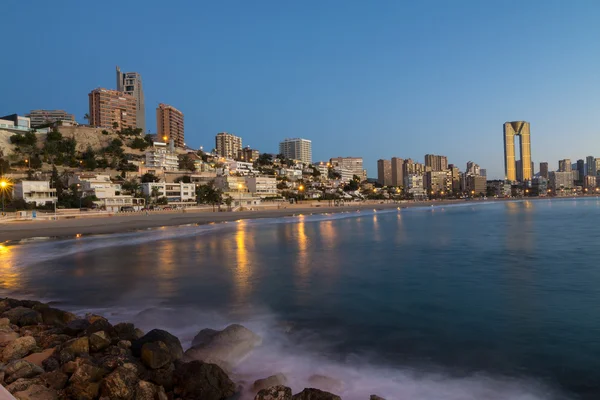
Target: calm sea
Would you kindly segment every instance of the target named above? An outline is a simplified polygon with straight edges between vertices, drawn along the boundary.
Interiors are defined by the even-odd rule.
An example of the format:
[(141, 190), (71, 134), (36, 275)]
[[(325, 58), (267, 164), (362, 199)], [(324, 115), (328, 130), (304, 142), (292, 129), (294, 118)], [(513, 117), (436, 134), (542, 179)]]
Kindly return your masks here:
[(56, 301), (63, 308), (104, 313), (114, 321), (132, 320), (145, 329), (160, 327), (176, 333), (186, 345), (201, 328), (220, 328), (239, 321), (264, 336), (264, 345), (241, 364), (235, 372), (249, 380), (284, 371), (290, 378), (294, 391), (307, 385), (306, 378), (315, 371), (344, 381), (343, 399), (365, 399), (373, 392), (390, 399), (432, 400), (437, 399), (600, 399), (600, 223), (600, 200), (594, 199), (477, 203), (461, 205), (290, 217), (274, 220), (250, 220), (211, 225), (178, 227), (123, 234), (25, 242), (0, 246), (0, 287), (4, 295)]

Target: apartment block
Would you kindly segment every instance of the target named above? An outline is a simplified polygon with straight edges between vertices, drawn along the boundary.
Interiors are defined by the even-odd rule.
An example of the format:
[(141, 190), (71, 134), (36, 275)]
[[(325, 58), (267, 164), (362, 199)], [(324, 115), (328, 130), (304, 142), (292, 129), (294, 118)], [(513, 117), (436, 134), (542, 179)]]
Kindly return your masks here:
[(343, 170), (347, 170), (351, 171), (352, 175), (357, 175), (363, 182), (367, 178), (366, 174), (366, 170), (363, 169), (363, 157), (337, 157), (335, 158), (331, 158), (329, 164), (335, 169)]
[(259, 158), (260, 154), (259, 150), (253, 149), (249, 147), (247, 147), (240, 150), (238, 152), (237, 158), (242, 161), (253, 162), (257, 160)]
[(31, 127), (35, 128), (44, 125), (55, 123), (61, 121), (68, 121), (74, 123), (75, 119), (74, 115), (70, 114), (63, 110), (31, 110), (29, 114), (26, 114), (26, 117), (30, 118)]
[(559, 160), (558, 172), (570, 172), (572, 171), (572, 167), (571, 160), (569, 159), (562, 159), (564, 160)]
[(135, 127), (141, 129), (142, 133), (146, 133), (145, 114), (145, 103), (141, 75), (136, 72), (122, 72), (118, 66), (116, 68), (117, 91), (122, 92), (131, 96), (136, 100), (136, 108), (135, 112), (136, 116), (136, 123)]
[(549, 171), (548, 162), (540, 162), (539, 172), (540, 176), (545, 178), (546, 179), (550, 178), (549, 177)]
[(184, 114), (174, 107), (166, 104), (160, 103), (156, 110), (157, 128), (157, 136), (161, 139), (166, 142), (173, 140), (175, 146), (181, 148), (185, 147), (184, 128)]
[(101, 88), (96, 88), (89, 95), (89, 114), (90, 118), (89, 122), (91, 126), (103, 128), (113, 128), (113, 124), (117, 123), (119, 129), (130, 127), (133, 128), (137, 127), (136, 118), (136, 99), (132, 96), (118, 91)]
[(391, 161), (392, 179), (392, 186), (399, 187), (404, 186), (404, 179), (403, 168), (404, 160), (396, 157), (392, 157)]
[(242, 138), (225, 132), (221, 132), (216, 135), (215, 140), (215, 148), (218, 156), (226, 158), (233, 159), (237, 157), (239, 151), (242, 150)]
[(190, 203), (195, 204), (196, 200), (196, 195), (195, 193), (196, 185), (192, 183), (172, 183), (150, 182), (148, 183), (142, 183), (142, 191), (146, 197), (147, 196), (154, 198), (166, 197), (169, 203)]
[(273, 197), (278, 195), (277, 182), (275, 177), (265, 176), (250, 176), (245, 178), (245, 180), (248, 191), (256, 196), (267, 197)]
[(172, 148), (165, 143), (158, 142), (154, 142), (154, 146), (145, 153), (145, 168), (152, 168), (165, 171), (175, 171), (179, 169), (178, 157)]
[(383, 186), (392, 186), (392, 165), (390, 160), (385, 160), (381, 159), (377, 161), (378, 175), (378, 183)]
[(56, 203), (57, 200), (56, 189), (50, 187), (50, 181), (22, 181), (17, 183), (13, 187), (13, 195), (15, 199), (21, 199), (28, 203), (34, 203), (39, 206), (42, 206), (48, 203)]
[(312, 144), (311, 140), (304, 139), (300, 138), (287, 138), (279, 143), (279, 153), (288, 159), (297, 160), (305, 164), (312, 164)]
[(425, 154), (425, 167), (431, 168), (431, 171), (444, 171), (448, 169), (448, 161), (446, 156), (429, 154)]

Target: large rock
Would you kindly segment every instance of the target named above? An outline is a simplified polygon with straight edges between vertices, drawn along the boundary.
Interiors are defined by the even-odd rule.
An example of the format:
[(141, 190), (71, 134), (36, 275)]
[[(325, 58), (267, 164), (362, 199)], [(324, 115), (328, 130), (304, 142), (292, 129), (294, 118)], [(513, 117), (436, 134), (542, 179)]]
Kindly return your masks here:
[(276, 374), (263, 379), (256, 380), (253, 385), (253, 390), (256, 392), (262, 391), (261, 390), (276, 386), (283, 386), (287, 383), (287, 379), (285, 375), (281, 374)]
[(7, 390), (11, 393), (16, 393), (18, 392), (27, 390), (31, 385), (40, 384), (41, 384), (41, 381), (37, 378), (30, 379), (20, 378), (10, 384), (6, 385), (4, 385), (6, 389)]
[(112, 400), (130, 400), (134, 398), (137, 384), (139, 380), (134, 372), (127, 368), (119, 367), (105, 378), (104, 379), (101, 384), (101, 395)]
[(227, 327), (221, 331), (217, 331), (209, 329), (202, 330), (193, 340), (194, 346), (185, 352), (185, 360), (198, 360), (216, 364), (227, 370), (231, 369), (241, 362), (253, 349), (262, 343), (262, 339), (254, 333), (241, 325), (235, 324)]
[(292, 400), (341, 400), (341, 397), (334, 394), (317, 389), (313, 388), (308, 388), (297, 394), (292, 396)]
[(1, 331), (0, 334), (0, 346), (4, 346), (18, 338), (19, 338), (20, 335), (18, 333), (11, 330), (12, 331)]
[(106, 331), (98, 331), (89, 335), (89, 344), (91, 352), (98, 352), (103, 350), (111, 345), (111, 338)]
[(72, 336), (76, 336), (85, 331), (91, 324), (87, 319), (77, 319), (70, 321), (67, 325), (64, 330), (65, 334)]
[(375, 395), (370, 395), (370, 400), (387, 400), (379, 396)]
[(41, 314), (37, 311), (30, 308), (19, 306), (20, 307), (13, 308), (3, 313), (1, 316), (9, 319), (11, 323), (20, 326), (34, 325), (43, 322)]
[(168, 399), (163, 387), (155, 385), (153, 383), (145, 381), (139, 381), (137, 385), (136, 390), (135, 400), (166, 400)]
[(14, 393), (14, 397), (19, 400), (58, 400), (58, 395), (56, 391), (39, 384), (35, 384), (30, 386), (24, 391)]
[(33, 308), (41, 314), (43, 323), (45, 324), (64, 327), (71, 322), (77, 319), (77, 316), (72, 313), (68, 312), (58, 309), (50, 307), (43, 305), (45, 306), (38, 306)]
[(124, 340), (132, 342), (139, 339), (143, 336), (143, 332), (138, 329), (131, 323), (120, 323), (115, 325), (114, 326), (115, 332), (120, 340)]
[(260, 390), (255, 397), (254, 400), (292, 400), (292, 393), (290, 388), (282, 385), (277, 385), (279, 386), (274, 386)]
[(314, 387), (329, 391), (340, 391), (343, 387), (343, 381), (330, 377), (322, 375), (313, 375), (309, 377), (309, 383)]
[(162, 368), (154, 370), (147, 370), (147, 380), (156, 384), (156, 385), (164, 387), (166, 391), (171, 391), (173, 388), (173, 376), (175, 369), (174, 363), (171, 363), (166, 366)]
[(235, 394), (236, 386), (219, 366), (198, 361), (193, 361), (188, 363), (181, 363), (177, 366), (173, 375), (174, 393), (185, 400), (189, 399), (218, 400), (224, 399)]
[(37, 340), (40, 347), (44, 348), (57, 347), (72, 339), (70, 335), (63, 334), (49, 333), (43, 332), (38, 336)]
[(47, 359), (53, 355), (55, 349), (53, 348), (49, 348), (39, 352), (33, 353), (24, 358), (24, 359), (33, 363), (41, 367), (43, 366), (43, 362)]
[(163, 367), (173, 361), (171, 353), (165, 343), (161, 341), (157, 341), (159, 342), (146, 343), (142, 346), (141, 355), (141, 360), (148, 368), (153, 369), (158, 369)]
[(7, 376), (5, 382), (10, 384), (18, 379), (23, 378), (32, 378), (45, 372), (41, 367), (40, 367), (28, 361), (22, 360), (17, 360), (10, 363), (6, 366), (5, 372)]
[(83, 363), (79, 365), (73, 373), (69, 381), (70, 384), (78, 383), (93, 382), (100, 382), (103, 377), (107, 374), (107, 371), (104, 369), (91, 364)]
[(61, 347), (61, 352), (67, 352), (75, 356), (85, 355), (89, 354), (89, 341), (88, 337), (81, 337), (79, 338), (73, 339), (65, 343)]
[(154, 329), (139, 339), (133, 341), (131, 349), (134, 356), (139, 357), (141, 356), (141, 351), (144, 344), (161, 341), (166, 345), (170, 352), (173, 360), (177, 360), (183, 358), (183, 350), (180, 342), (178, 338), (166, 331), (158, 329)]
[(116, 332), (113, 326), (104, 318), (99, 318), (92, 320), (91, 324), (84, 331), (87, 336), (89, 336), (96, 332), (105, 331), (108, 336), (116, 338), (117, 336)]
[(60, 390), (64, 388), (69, 380), (68, 376), (60, 371), (54, 370), (56, 371), (47, 372), (38, 376), (44, 384), (49, 387), (56, 390)]
[(2, 351), (2, 361), (7, 362), (12, 361), (23, 357), (29, 354), (36, 346), (36, 342), (34, 338), (29, 336), (18, 338), (9, 343)]

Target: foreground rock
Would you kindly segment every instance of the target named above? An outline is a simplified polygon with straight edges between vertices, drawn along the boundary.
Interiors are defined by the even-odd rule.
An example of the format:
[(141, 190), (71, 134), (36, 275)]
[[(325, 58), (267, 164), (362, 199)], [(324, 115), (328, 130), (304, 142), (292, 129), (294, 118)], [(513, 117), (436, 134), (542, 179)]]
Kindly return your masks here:
[(292, 396), (292, 400), (342, 400), (339, 396), (331, 393), (312, 388), (308, 388), (297, 394)]
[(238, 364), (256, 347), (262, 343), (262, 338), (241, 325), (233, 324), (220, 331), (209, 329), (205, 329), (199, 332), (194, 339), (192, 343), (192, 348), (185, 352), (185, 360), (198, 360), (219, 365), (226, 370), (230, 370)]
[(236, 386), (222, 369), (218, 365), (205, 363), (200, 361), (192, 361), (192, 362), (180, 364), (176, 369), (173, 376), (174, 393), (182, 398), (191, 400), (195, 399), (216, 400), (224, 399), (235, 394)]
[(261, 390), (273, 387), (286, 387), (284, 386), (287, 382), (287, 379), (285, 375), (281, 374), (277, 374), (268, 377), (264, 379), (260, 379), (254, 382), (253, 386), (253, 390), (256, 392), (262, 391)]
[(282, 385), (274, 386), (260, 390), (255, 397), (254, 400), (292, 400), (292, 393), (290, 388)]
[(131, 350), (134, 356), (139, 357), (141, 356), (143, 345), (147, 343), (159, 342), (163, 342), (166, 346), (171, 354), (173, 360), (180, 360), (183, 356), (183, 349), (178, 338), (166, 331), (158, 329), (154, 329), (140, 338), (133, 341), (131, 346)]

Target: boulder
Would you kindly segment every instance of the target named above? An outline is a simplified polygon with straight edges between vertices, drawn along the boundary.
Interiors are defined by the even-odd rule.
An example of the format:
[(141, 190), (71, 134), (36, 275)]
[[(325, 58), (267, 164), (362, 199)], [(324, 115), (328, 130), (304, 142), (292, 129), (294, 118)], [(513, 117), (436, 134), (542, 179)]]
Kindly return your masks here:
[(146, 381), (139, 381), (137, 385), (136, 390), (135, 400), (167, 400), (167, 396), (165, 392), (163, 387), (155, 385), (153, 383)]
[(56, 370), (60, 368), (60, 363), (59, 359), (55, 356), (53, 356), (48, 358), (42, 362), (42, 366), (44, 370), (48, 372)]
[(79, 365), (73, 373), (69, 380), (70, 384), (80, 383), (95, 382), (100, 382), (107, 373), (108, 372), (104, 369), (91, 364), (83, 363)]
[(5, 382), (10, 384), (18, 379), (23, 378), (32, 378), (45, 372), (41, 367), (40, 367), (28, 361), (22, 360), (13, 361), (6, 366), (5, 372), (7, 376)]
[(41, 367), (43, 366), (43, 362), (47, 359), (53, 355), (55, 349), (53, 348), (50, 348), (46, 349), (41, 352), (33, 353), (24, 358), (27, 361), (29, 361)]
[(84, 331), (86, 336), (89, 336), (94, 333), (102, 331), (106, 332), (107, 335), (111, 337), (117, 337), (116, 331), (112, 325), (105, 318), (99, 318), (94, 320)]
[(175, 369), (174, 363), (171, 363), (166, 366), (162, 368), (154, 370), (148, 370), (146, 380), (156, 384), (156, 385), (164, 387), (166, 391), (171, 391), (173, 388), (173, 376)]
[(61, 353), (65, 351), (75, 356), (85, 355), (89, 354), (89, 341), (88, 337), (81, 337), (79, 338), (73, 339), (65, 343), (61, 347)]
[(10, 325), (10, 320), (7, 318), (0, 318), (0, 330), (11, 330)]
[(24, 326), (19, 329), (19, 334), (22, 336), (38, 336), (43, 332), (49, 329), (50, 329), (50, 327), (45, 325), (32, 325)]
[(98, 352), (103, 350), (111, 345), (111, 339), (109, 335), (106, 331), (98, 331), (89, 335), (89, 344), (91, 352)]
[(379, 396), (375, 395), (370, 395), (370, 400), (387, 400)]
[(139, 357), (141, 356), (141, 351), (144, 344), (161, 341), (167, 346), (173, 360), (177, 360), (183, 358), (183, 350), (180, 342), (178, 338), (166, 331), (158, 329), (154, 329), (139, 339), (133, 341), (131, 349), (134, 356)]
[(256, 392), (262, 391), (261, 390), (276, 386), (283, 386), (287, 383), (287, 379), (285, 375), (281, 374), (276, 374), (263, 379), (256, 380), (253, 385), (253, 390)]
[(20, 335), (16, 332), (15, 332), (11, 330), (9, 331), (4, 331), (0, 332), (0, 346), (4, 346), (18, 338), (19, 338)]
[(5, 385), (6, 390), (7, 390), (11, 393), (15, 393), (17, 392), (24, 391), (30, 386), (35, 384), (39, 384), (42, 382), (37, 378), (29, 379), (21, 378), (8, 385)]
[(142, 337), (143, 333), (139, 330), (135, 328), (135, 326), (131, 323), (120, 323), (115, 325), (114, 324), (114, 328), (117, 336), (120, 340), (126, 340), (132, 342)]
[(174, 393), (183, 399), (221, 400), (235, 394), (236, 386), (219, 366), (198, 361), (193, 361), (188, 363), (179, 363), (174, 372), (173, 377)]
[(130, 341), (126, 340), (121, 340), (117, 343), (117, 347), (124, 349), (130, 349), (132, 345)]
[(340, 391), (343, 387), (343, 381), (330, 377), (316, 374), (309, 377), (308, 382), (314, 387), (321, 388), (319, 389), (330, 391)]
[(38, 336), (37, 341), (40, 347), (45, 348), (53, 347), (57, 347), (72, 339), (72, 337), (68, 335), (64, 334), (60, 334), (43, 332)]
[(6, 311), (2, 315), (2, 317), (8, 318), (12, 324), (14, 324), (20, 327), (22, 326), (33, 325), (43, 322), (41, 314), (37, 311), (30, 308), (19, 306)]
[(34, 338), (30, 336), (23, 337), (17, 338), (12, 341), (3, 349), (2, 354), (2, 361), (7, 362), (21, 358), (29, 354), (36, 346), (36, 342)]
[(66, 385), (69, 379), (67, 375), (60, 371), (56, 370), (57, 371), (47, 372), (38, 376), (44, 384), (52, 389), (59, 390), (63, 389)]
[(112, 400), (130, 400), (134, 398), (138, 380), (139, 380), (135, 373), (129, 369), (123, 367), (119, 367), (102, 380), (101, 385), (101, 395)]
[(92, 400), (97, 399), (100, 392), (100, 383), (96, 382), (89, 382), (79, 383), (80, 382), (69, 385), (66, 390), (66, 391), (70, 397), (66, 397), (81, 400)]
[(71, 336), (76, 336), (83, 332), (91, 325), (89, 321), (85, 319), (76, 319), (71, 321), (65, 326), (64, 333)]
[(141, 360), (148, 368), (153, 369), (158, 369), (163, 367), (173, 361), (172, 358), (171, 353), (165, 343), (161, 341), (157, 341), (159, 342), (146, 343), (142, 346), (141, 355)]
[(75, 314), (51, 307), (45, 305), (41, 306), (36, 306), (32, 308), (37, 311), (41, 314), (43, 323), (45, 324), (64, 327), (65, 326), (72, 321), (77, 319), (77, 316)]
[(221, 331), (217, 331), (206, 329), (200, 332), (193, 340), (196, 344), (185, 352), (185, 360), (198, 360), (219, 365), (223, 368), (229, 370), (234, 367), (240, 362), (256, 347), (262, 343), (262, 339), (254, 333), (241, 325), (235, 324), (227, 327)]
[(33, 385), (29, 386), (26, 390), (14, 393), (14, 397), (19, 400), (58, 400), (58, 393), (54, 390), (38, 384)]
[(313, 388), (308, 388), (297, 394), (292, 396), (292, 400), (341, 400), (341, 397), (334, 394), (317, 389)]
[(292, 400), (292, 393), (290, 388), (282, 385), (274, 386), (260, 390), (255, 397), (254, 400)]
[(91, 313), (86, 313), (85, 318), (91, 324), (95, 323), (97, 321), (104, 321), (108, 322), (108, 320), (104, 317), (103, 316)]

